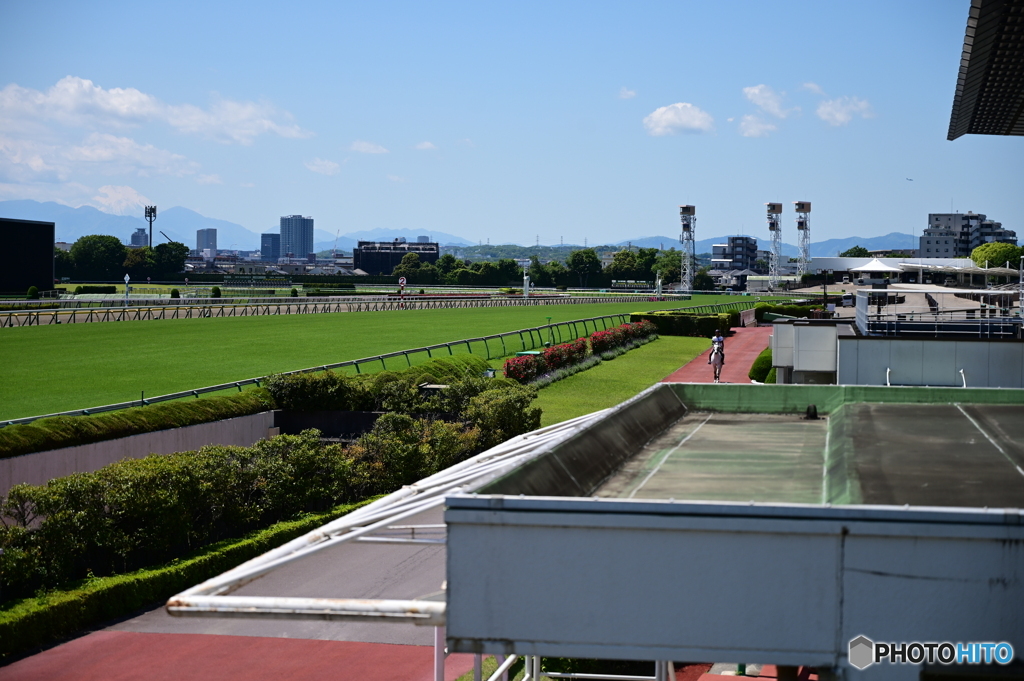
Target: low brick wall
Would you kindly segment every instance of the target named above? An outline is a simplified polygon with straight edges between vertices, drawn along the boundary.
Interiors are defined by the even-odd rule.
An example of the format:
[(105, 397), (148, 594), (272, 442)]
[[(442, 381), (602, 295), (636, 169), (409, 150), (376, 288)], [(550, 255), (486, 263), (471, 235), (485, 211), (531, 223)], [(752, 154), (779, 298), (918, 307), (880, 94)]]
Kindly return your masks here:
[(91, 472), (124, 458), (142, 458), (150, 454), (164, 454), (194, 450), (210, 444), (248, 446), (268, 436), (268, 430), (274, 426), (273, 412), (267, 412), (179, 428), (157, 431), (89, 444), (34, 453), (0, 460), (0, 495), (5, 495), (13, 485), (22, 483), (43, 484), (51, 479), (79, 472)]

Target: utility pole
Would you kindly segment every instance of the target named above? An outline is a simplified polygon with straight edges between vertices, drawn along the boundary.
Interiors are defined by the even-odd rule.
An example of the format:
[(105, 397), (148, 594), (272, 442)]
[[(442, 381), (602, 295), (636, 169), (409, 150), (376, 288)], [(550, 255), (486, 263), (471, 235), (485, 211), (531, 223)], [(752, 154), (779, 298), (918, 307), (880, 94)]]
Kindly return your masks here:
[(145, 218), (149, 223), (149, 248), (152, 249), (153, 245), (153, 223), (157, 216), (157, 206), (145, 206)]

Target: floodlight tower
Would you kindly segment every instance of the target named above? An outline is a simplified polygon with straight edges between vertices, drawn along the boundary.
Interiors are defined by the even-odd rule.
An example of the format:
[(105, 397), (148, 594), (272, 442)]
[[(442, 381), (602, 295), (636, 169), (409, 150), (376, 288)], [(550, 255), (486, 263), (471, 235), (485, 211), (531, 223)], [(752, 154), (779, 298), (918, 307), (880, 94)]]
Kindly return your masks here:
[(679, 209), (682, 231), (680, 239), (682, 246), (681, 281), (683, 291), (692, 291), (695, 272), (695, 243), (694, 236), (696, 219), (695, 214), (695, 206), (689, 205), (682, 205)]
[(807, 201), (795, 201), (794, 204), (797, 215), (796, 222), (799, 238), (799, 247), (798, 276), (801, 276), (807, 272), (811, 261), (810, 252), (810, 223), (809, 214), (811, 211), (811, 203)]
[(771, 255), (769, 265), (769, 289), (773, 291), (779, 289), (780, 266), (782, 246), (781, 225), (782, 203), (767, 203), (767, 219), (771, 240)]
[(149, 223), (149, 246), (152, 250), (153, 230), (153, 222), (157, 216), (157, 206), (145, 206), (145, 218)]

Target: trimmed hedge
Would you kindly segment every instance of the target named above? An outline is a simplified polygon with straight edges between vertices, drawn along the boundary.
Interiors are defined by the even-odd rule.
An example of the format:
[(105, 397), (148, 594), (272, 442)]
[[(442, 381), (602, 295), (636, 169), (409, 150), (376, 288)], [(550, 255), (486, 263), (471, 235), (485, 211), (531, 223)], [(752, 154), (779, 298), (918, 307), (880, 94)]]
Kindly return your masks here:
[(822, 305), (796, 305), (774, 304), (766, 303), (762, 302), (755, 305), (755, 317), (759, 323), (764, 321), (764, 315), (767, 313), (779, 314), (791, 317), (806, 318), (810, 316), (812, 310), (818, 309), (822, 309)]
[(7, 458), (24, 454), (86, 444), (144, 433), (192, 425), (257, 413), (273, 408), (273, 404), (266, 390), (254, 389), (233, 395), (192, 400), (181, 400), (87, 416), (56, 416), (0, 429), (0, 458)]
[(513, 357), (506, 360), (503, 369), (506, 378), (525, 384), (534, 381), (537, 377), (550, 372), (556, 372), (580, 363), (590, 354), (598, 355), (650, 336), (656, 333), (656, 327), (648, 321), (638, 321), (624, 324), (602, 331), (593, 332), (588, 339), (581, 338), (572, 342), (549, 347), (540, 355), (526, 355)]
[(680, 311), (667, 311), (663, 312), (653, 311), (652, 312), (634, 313), (630, 315), (631, 322), (648, 321), (654, 324), (659, 335), (709, 337), (713, 336), (717, 328), (725, 335), (735, 326), (739, 326), (739, 313), (735, 311), (731, 312), (712, 315), (702, 315)]
[(762, 351), (754, 361), (748, 373), (749, 378), (760, 383), (764, 383), (769, 373), (772, 369), (772, 352), (770, 347)]
[(87, 578), (62, 591), (55, 591), (0, 606), (0, 659), (22, 653), (100, 622), (120, 617), (163, 600), (281, 545), (378, 498), (374, 497), (358, 503), (340, 506), (327, 513), (306, 515), (299, 519), (282, 522), (252, 533), (240, 540), (227, 540), (161, 566), (110, 577)]

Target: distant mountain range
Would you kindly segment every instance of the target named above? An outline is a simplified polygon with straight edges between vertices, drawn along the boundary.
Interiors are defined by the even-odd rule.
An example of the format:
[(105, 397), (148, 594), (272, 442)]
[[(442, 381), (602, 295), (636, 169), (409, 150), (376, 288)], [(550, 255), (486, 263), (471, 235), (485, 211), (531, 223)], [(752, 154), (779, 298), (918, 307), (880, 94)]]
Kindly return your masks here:
[[(57, 241), (73, 242), (82, 236), (92, 234), (106, 234), (115, 236), (128, 243), (133, 232), (138, 228), (148, 228), (148, 223), (140, 217), (111, 215), (88, 206), (73, 208), (53, 202), (42, 203), (32, 200), (0, 201), (0, 217), (55, 222)], [(222, 249), (259, 250), (260, 234), (233, 222), (206, 217), (182, 206), (159, 211), (154, 226), (154, 243), (163, 242), (160, 232), (192, 248), (196, 247), (196, 230), (206, 228), (216, 228), (218, 247)], [(314, 249), (320, 251), (336, 248), (350, 253), (359, 240), (388, 241), (402, 237), (414, 242), (421, 234), (444, 246), (474, 246), (473, 242), (449, 233), (425, 230), (391, 229), (378, 228), (335, 235), (323, 229), (314, 229)], [(833, 256), (858, 244), (870, 250), (917, 248), (917, 240), (914, 235), (894, 232), (883, 236), (865, 238), (855, 237), (811, 242), (811, 256)], [(648, 248), (680, 248), (678, 237), (651, 236), (617, 242), (616, 246), (631, 245)], [(696, 241), (696, 253), (710, 253), (713, 245), (725, 241), (726, 235)], [(784, 242), (783, 256), (798, 256), (798, 247)], [(758, 248), (768, 250), (771, 244), (765, 240), (758, 240)], [(265, 230), (269, 233), (278, 233), (278, 225)]]
[[(115, 236), (128, 244), (136, 228), (148, 228), (148, 223), (140, 217), (111, 215), (89, 206), (74, 208), (52, 202), (39, 202), (32, 200), (0, 201), (0, 217), (55, 222), (56, 240), (72, 243), (82, 236), (93, 234), (103, 234)], [(183, 243), (190, 248), (196, 248), (196, 230), (208, 228), (217, 228), (217, 245), (221, 249), (256, 250), (260, 249), (260, 234), (233, 222), (206, 217), (182, 206), (159, 210), (153, 228), (154, 244), (164, 242), (161, 231), (173, 240)], [(472, 245), (470, 241), (447, 233), (406, 230), (375, 229), (366, 231), (356, 231), (337, 236), (337, 248), (350, 252), (359, 240), (380, 240), (389, 241), (400, 236), (412, 241), (422, 233), (443, 244)], [(336, 235), (321, 229), (314, 229), (314, 249), (319, 251), (335, 248)], [(278, 233), (279, 225), (266, 229), (265, 233)]]
[[(812, 257), (831, 257), (859, 245), (870, 251), (887, 249), (891, 250), (917, 248), (917, 238), (911, 234), (893, 232), (883, 236), (873, 237), (851, 237), (840, 239), (832, 239), (811, 243), (810, 252)], [(618, 242), (615, 246), (631, 245), (646, 248), (680, 248), (680, 243), (677, 237), (655, 236)], [(738, 235), (727, 235), (696, 241), (695, 246), (696, 253), (710, 253), (714, 244), (724, 243), (729, 236), (740, 236)], [(795, 257), (799, 255), (799, 247), (788, 243), (782, 243), (782, 255)], [(770, 250), (771, 246), (769, 241), (758, 238), (758, 249)]]

